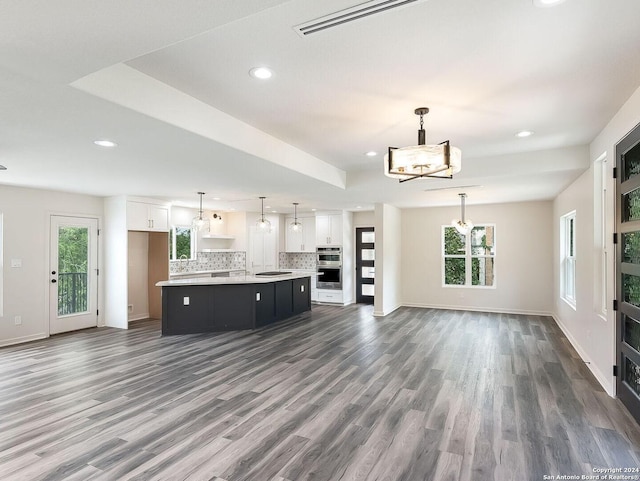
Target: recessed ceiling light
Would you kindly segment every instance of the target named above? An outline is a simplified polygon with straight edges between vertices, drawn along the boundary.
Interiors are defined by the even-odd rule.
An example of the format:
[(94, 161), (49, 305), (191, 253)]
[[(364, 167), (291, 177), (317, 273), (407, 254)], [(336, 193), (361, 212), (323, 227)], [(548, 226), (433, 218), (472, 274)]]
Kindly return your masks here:
[(314, 212), (318, 210), (314, 208), (310, 210)]
[(272, 206), (269, 205), (265, 206), (266, 209), (270, 209), (271, 207)]
[(516, 137), (523, 138), (528, 137), (534, 134), (534, 132), (529, 130), (523, 130), (516, 133)]
[(96, 140), (95, 139), (94, 144), (102, 147), (116, 147), (117, 145), (118, 144), (114, 142), (109, 140), (103, 139), (101, 140)]
[(362, 206), (356, 206), (357, 209), (362, 209)]
[(212, 199), (217, 201), (222, 199), (218, 197), (215, 197)]
[(277, 210), (273, 210), (270, 212), (274, 213), (277, 213)]
[(250, 75), (255, 78), (263, 80), (268, 79), (272, 77), (273, 73), (269, 68), (265, 67), (255, 67), (257, 68), (252, 68), (249, 72)]
[(377, 155), (377, 152), (373, 151), (370, 151), (365, 154), (365, 155), (369, 157), (373, 157)]
[(538, 7), (544, 8), (551, 7), (558, 5), (564, 2), (566, 0), (533, 0), (533, 4)]

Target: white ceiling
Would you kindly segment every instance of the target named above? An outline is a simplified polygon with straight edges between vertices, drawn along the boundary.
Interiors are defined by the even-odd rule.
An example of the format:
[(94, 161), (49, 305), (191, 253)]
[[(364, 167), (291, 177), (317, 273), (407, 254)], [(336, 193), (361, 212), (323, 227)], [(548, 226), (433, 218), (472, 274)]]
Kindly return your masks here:
[[(427, 0), (350, 23), (303, 38), (292, 29), (296, 25), (363, 2), (359, 0), (249, 0), (183, 1), (3, 0), (0, 4), (0, 138), (0, 183), (102, 195), (126, 194), (153, 197), (197, 205), (197, 191), (204, 191), (207, 208), (258, 209), (260, 195), (266, 195), (274, 209), (292, 211), (291, 202), (300, 202), (302, 211), (312, 208), (370, 208), (378, 201), (404, 207), (458, 204), (458, 191), (467, 191), (469, 204), (551, 199), (588, 167), (588, 144), (640, 84), (640, 1), (567, 0), (555, 8), (536, 8), (531, 0)], [(423, 105), (432, 109), (426, 119), (428, 142), (449, 140), (463, 151), (463, 171), (452, 180), (418, 180), (401, 184), (382, 175), (382, 156), (388, 147), (417, 144), (418, 120), (412, 110)], [(269, 81), (254, 80), (247, 71), (266, 64), (276, 72)], [(116, 149), (96, 148), (92, 140), (106, 137), (119, 143)], [(535, 135), (522, 140), (514, 136), (521, 129), (535, 130)], [(381, 153), (377, 158), (364, 156), (370, 149)]]

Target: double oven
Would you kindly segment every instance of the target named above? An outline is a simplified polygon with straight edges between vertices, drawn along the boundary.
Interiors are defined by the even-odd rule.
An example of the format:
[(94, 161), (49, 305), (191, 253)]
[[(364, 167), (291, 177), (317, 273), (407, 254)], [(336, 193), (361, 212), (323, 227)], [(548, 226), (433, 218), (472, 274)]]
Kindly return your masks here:
[(316, 254), (317, 274), (318, 272), (317, 284), (317, 288), (322, 289), (342, 289), (342, 251), (341, 247), (318, 247)]

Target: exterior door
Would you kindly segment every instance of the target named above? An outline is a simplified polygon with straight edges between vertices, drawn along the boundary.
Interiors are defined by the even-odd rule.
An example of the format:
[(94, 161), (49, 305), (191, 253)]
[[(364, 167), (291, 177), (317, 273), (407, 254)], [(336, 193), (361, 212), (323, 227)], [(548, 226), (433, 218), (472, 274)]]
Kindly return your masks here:
[(375, 234), (373, 226), (366, 228), (356, 228), (356, 303), (364, 303), (373, 304), (374, 300), (375, 280)]
[(639, 423), (640, 421), (640, 125), (616, 146), (616, 165), (617, 169), (616, 192), (616, 210), (618, 241), (616, 248), (616, 297), (619, 305), (616, 314), (617, 395)]
[(97, 255), (98, 249), (98, 220), (92, 218), (51, 216), (50, 263), (49, 281), (50, 289), (49, 333), (54, 334), (97, 326), (98, 313), (97, 309), (98, 277)]

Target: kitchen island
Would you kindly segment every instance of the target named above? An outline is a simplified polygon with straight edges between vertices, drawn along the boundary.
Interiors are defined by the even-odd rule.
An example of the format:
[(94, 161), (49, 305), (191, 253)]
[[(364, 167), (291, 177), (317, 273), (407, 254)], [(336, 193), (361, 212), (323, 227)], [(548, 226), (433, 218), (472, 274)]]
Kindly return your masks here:
[(162, 335), (186, 334), (252, 329), (294, 316), (311, 309), (310, 286), (310, 274), (274, 272), (267, 275), (248, 275), (232, 277), (206, 277), (168, 280), (156, 283), (162, 288)]

